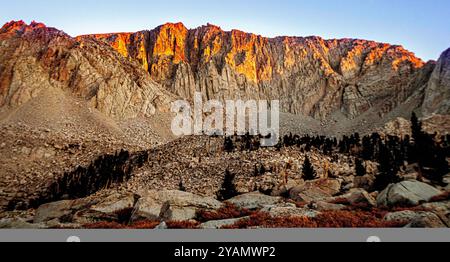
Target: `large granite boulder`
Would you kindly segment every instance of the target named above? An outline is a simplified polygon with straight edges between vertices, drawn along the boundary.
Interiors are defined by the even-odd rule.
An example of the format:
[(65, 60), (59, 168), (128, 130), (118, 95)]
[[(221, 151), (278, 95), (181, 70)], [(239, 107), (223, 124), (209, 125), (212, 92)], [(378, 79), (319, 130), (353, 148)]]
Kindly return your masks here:
[(266, 206), (271, 206), (279, 204), (283, 202), (283, 199), (280, 197), (274, 197), (265, 195), (258, 192), (254, 192), (252, 193), (251, 193), (240, 195), (226, 201), (228, 203), (232, 204), (237, 207), (239, 208), (252, 210), (264, 208)]
[(392, 184), (388, 186), (385, 190), (380, 193), (377, 199), (378, 206), (416, 206), (424, 202), (428, 201), (432, 198), (441, 194), (441, 191), (427, 184), (413, 180), (408, 181), (404, 181), (396, 184)]
[(170, 221), (168, 220), (183, 221), (195, 218), (196, 214), (199, 210), (216, 210), (222, 207), (222, 203), (215, 199), (196, 195), (190, 193), (179, 191), (165, 190), (159, 191), (154, 190), (146, 192), (138, 201), (133, 212), (132, 220), (142, 219), (140, 218), (149, 219)]

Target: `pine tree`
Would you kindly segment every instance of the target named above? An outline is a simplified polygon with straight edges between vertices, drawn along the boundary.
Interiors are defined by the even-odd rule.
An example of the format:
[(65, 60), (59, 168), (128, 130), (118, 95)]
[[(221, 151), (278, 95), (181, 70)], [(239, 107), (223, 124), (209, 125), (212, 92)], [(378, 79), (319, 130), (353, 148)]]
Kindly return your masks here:
[(412, 136), (415, 141), (420, 140), (422, 137), (423, 133), (422, 129), (422, 125), (417, 116), (415, 113), (416, 112), (413, 112), (411, 118), (411, 122)]
[(258, 177), (260, 175), (260, 171), (255, 163), (254, 170), (254, 177)]
[(374, 154), (374, 149), (373, 142), (369, 136), (365, 136), (363, 139), (362, 144), (363, 149), (362, 150), (362, 158), (365, 160), (370, 160), (373, 158)]
[(264, 165), (262, 164), (259, 171), (260, 175), (264, 175), (267, 171)]
[[(411, 123), (412, 135), (414, 143), (409, 153), (409, 161), (418, 163), (424, 174), (424, 176), (436, 183), (441, 184), (443, 183), (443, 176), (447, 174), (450, 170), (446, 158), (446, 152), (442, 147), (436, 140), (436, 136), (425, 133), (422, 128), (422, 123), (418, 119), (415, 113), (413, 113), (411, 119)], [(427, 172), (423, 171), (428, 168)]]
[(306, 157), (305, 161), (304, 162), (302, 171), (303, 173), (303, 179), (306, 180), (313, 180), (317, 178), (317, 174), (311, 162), (310, 161), (309, 157)]
[(232, 198), (238, 195), (237, 191), (234, 184), (235, 175), (233, 174), (227, 169), (225, 173), (224, 179), (221, 188), (217, 194), (217, 197), (219, 201), (224, 201)]
[(355, 168), (356, 176), (357, 176), (361, 177), (366, 175), (367, 172), (363, 162), (361, 159), (357, 158), (355, 161)]
[(387, 188), (391, 184), (400, 182), (401, 180), (397, 173), (398, 173), (399, 169), (395, 164), (394, 158), (391, 151), (382, 143), (380, 143), (380, 148), (379, 157), (378, 161), (379, 165), (378, 169), (379, 173), (376, 178), (374, 182), (373, 189), (376, 191), (381, 191)]
[(423, 167), (421, 161), (421, 150), (423, 149), (424, 145), (424, 133), (422, 130), (422, 125), (419, 121), (416, 114), (413, 111), (411, 119), (411, 124), (412, 138), (414, 143), (410, 150), (408, 158), (409, 161), (413, 163), (419, 163), (420, 166)]
[(224, 146), (224, 151), (229, 153), (233, 152), (235, 148), (233, 142), (233, 141), (231, 137), (225, 137)]
[(179, 191), (186, 192), (186, 189), (182, 180), (180, 180), (179, 185)]

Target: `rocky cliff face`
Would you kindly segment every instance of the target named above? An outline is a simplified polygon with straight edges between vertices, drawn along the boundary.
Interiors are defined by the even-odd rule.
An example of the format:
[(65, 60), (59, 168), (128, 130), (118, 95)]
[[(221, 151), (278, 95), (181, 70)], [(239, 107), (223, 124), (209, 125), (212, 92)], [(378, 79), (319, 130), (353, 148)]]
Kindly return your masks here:
[(160, 88), (138, 64), (129, 61), (119, 54), (107, 44), (93, 39), (75, 39), (60, 31), (35, 22), (28, 25), (21, 21), (5, 24), (0, 31), (0, 110), (4, 112), (18, 107), (35, 97), (44, 90), (54, 86), (84, 99), (97, 109), (108, 116), (120, 120), (142, 116), (150, 116), (158, 110), (168, 110), (171, 96), (168, 92)]
[(235, 98), (280, 99), (283, 112), (306, 115), (322, 119), (335, 112), (343, 112), (348, 118), (353, 118), (370, 109), (377, 109), (381, 115), (391, 110), (406, 100), (420, 86), (425, 84), (410, 79), (422, 79), (424, 63), (402, 47), (368, 41), (351, 39), (325, 40), (318, 37), (286, 37), (268, 38), (235, 30), (228, 32), (221, 30), (218, 26), (208, 25), (189, 31), (182, 23), (163, 25), (153, 30), (134, 33), (129, 33), (83, 36), (77, 39), (97, 39), (106, 41), (122, 55), (130, 60), (139, 62), (143, 68), (149, 72), (152, 78), (170, 91), (182, 97), (191, 98), (195, 91), (201, 91), (205, 99), (216, 98)]
[(450, 48), (443, 53), (438, 61), (429, 81), (425, 94), (423, 106), (423, 112), (426, 116), (434, 113), (439, 114), (450, 114)]

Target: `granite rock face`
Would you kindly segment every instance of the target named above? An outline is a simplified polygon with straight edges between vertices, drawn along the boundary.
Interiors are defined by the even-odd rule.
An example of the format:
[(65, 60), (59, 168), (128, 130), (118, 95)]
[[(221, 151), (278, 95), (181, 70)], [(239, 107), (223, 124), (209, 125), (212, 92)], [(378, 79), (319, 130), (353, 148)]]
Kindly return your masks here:
[(445, 52), (438, 63), (425, 63), (400, 46), (355, 39), (325, 40), (319, 37), (284, 37), (268, 38), (235, 30), (229, 32), (210, 24), (194, 29), (188, 29), (181, 23), (169, 23), (152, 30), (138, 32), (81, 36), (73, 38), (63, 32), (35, 22), (28, 25), (21, 21), (7, 23), (0, 31), (0, 105), (2, 111), (19, 106), (39, 94), (41, 90), (50, 86), (60, 88), (85, 99), (93, 106), (106, 115), (119, 120), (152, 115), (156, 112), (169, 110), (170, 104), (176, 97), (192, 99), (195, 92), (201, 92), (204, 99), (255, 99), (280, 100), (282, 112), (315, 117), (322, 120), (337, 112), (351, 119), (358, 117), (369, 111), (373, 114), (383, 117), (400, 105), (407, 102), (413, 97), (426, 97), (417, 106), (422, 105), (425, 115), (432, 113), (447, 114), (448, 66), (449, 51)]
[(429, 81), (427, 88), (425, 92), (425, 96), (423, 106), (423, 112), (425, 115), (436, 114), (442, 114), (446, 115), (450, 114), (450, 48), (443, 53), (438, 61)]
[(174, 24), (168, 23), (153, 30), (130, 33), (82, 36), (78, 39), (102, 39), (128, 59), (140, 63), (143, 68), (148, 71), (153, 79), (164, 86), (168, 90), (182, 97), (192, 98), (195, 91), (202, 92), (204, 99), (217, 98), (221, 99), (234, 98), (280, 99), (283, 112), (312, 116), (320, 120), (337, 111), (342, 112), (350, 118), (356, 117), (371, 109), (382, 115), (387, 113), (398, 105), (402, 103), (418, 89), (424, 86), (434, 65), (428, 66), (410, 52), (399, 46), (354, 39), (326, 40), (319, 37), (286, 37), (268, 38), (235, 30), (227, 32), (216, 26), (209, 25), (190, 30), (180, 23)]
[(42, 24), (34, 22), (28, 25), (21, 21), (7, 23), (0, 30), (0, 107), (2, 111), (17, 108), (38, 95), (44, 90), (54, 86), (84, 99), (91, 105), (106, 115), (114, 119), (120, 120), (142, 116), (149, 116), (160, 110), (169, 111), (171, 95), (159, 87), (139, 65), (126, 59), (109, 46), (102, 42), (94, 39), (76, 39), (54, 28), (49, 28)]

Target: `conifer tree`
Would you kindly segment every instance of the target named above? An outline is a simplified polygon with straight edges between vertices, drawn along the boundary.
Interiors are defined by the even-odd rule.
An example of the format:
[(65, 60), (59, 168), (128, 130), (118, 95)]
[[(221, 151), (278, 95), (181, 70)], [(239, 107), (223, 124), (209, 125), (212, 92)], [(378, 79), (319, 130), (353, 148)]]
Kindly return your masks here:
[(224, 146), (224, 151), (229, 153), (233, 152), (235, 148), (233, 142), (233, 141), (231, 137), (225, 137)]
[(179, 191), (186, 192), (186, 189), (184, 185), (183, 180), (180, 180), (179, 185)]
[(305, 161), (304, 162), (302, 171), (303, 173), (303, 179), (306, 180), (313, 180), (317, 178), (317, 174), (311, 162), (310, 161), (309, 157), (306, 157)]
[(401, 180), (397, 173), (398, 173), (399, 169), (395, 164), (394, 158), (391, 151), (382, 143), (380, 143), (380, 149), (378, 162), (379, 164), (378, 170), (379, 172), (374, 182), (373, 189), (376, 191), (381, 191), (387, 188), (391, 184), (400, 182)]
[(221, 188), (217, 194), (217, 197), (219, 201), (224, 201), (232, 198), (238, 195), (236, 188), (234, 184), (235, 175), (233, 174), (227, 169), (225, 172), (225, 174), (223, 182)]
[(355, 161), (355, 168), (356, 176), (357, 176), (361, 177), (366, 175), (367, 172), (363, 162), (361, 159), (357, 158)]

